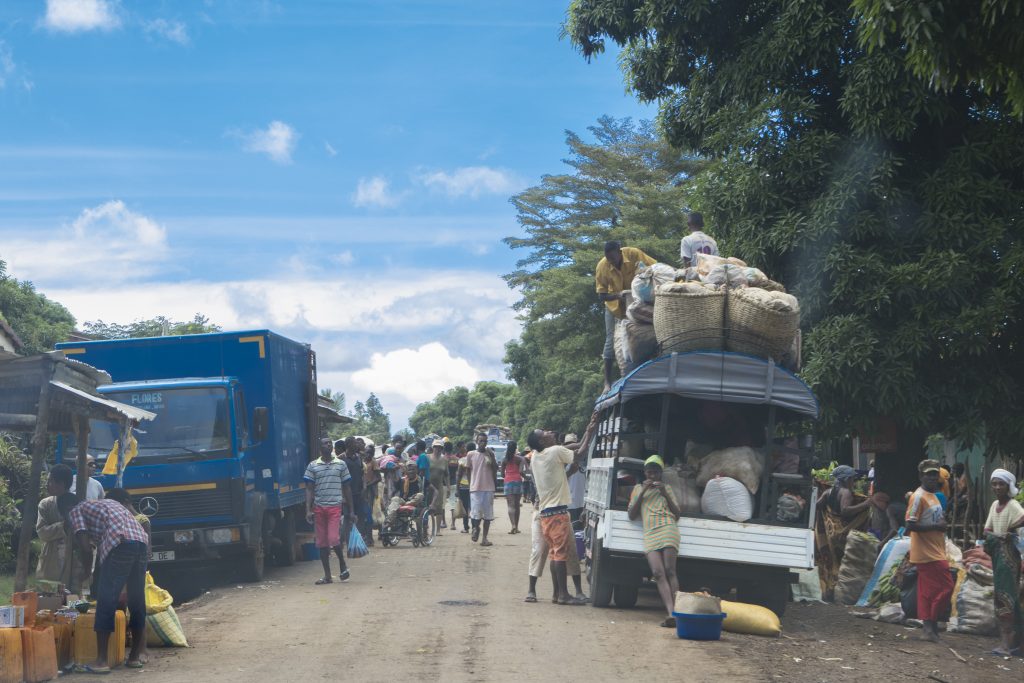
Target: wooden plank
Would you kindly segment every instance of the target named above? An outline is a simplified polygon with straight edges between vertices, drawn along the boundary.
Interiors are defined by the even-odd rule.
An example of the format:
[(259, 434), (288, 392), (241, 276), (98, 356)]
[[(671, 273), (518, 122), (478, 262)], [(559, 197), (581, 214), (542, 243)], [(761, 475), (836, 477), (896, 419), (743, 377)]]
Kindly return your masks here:
[(33, 414), (22, 414), (0, 413), (0, 429), (14, 431), (19, 431), (28, 430), (34, 428), (37, 420), (37, 416)]
[(25, 499), (15, 575), (15, 592), (25, 591), (29, 567), (30, 545), (38, 513), (39, 491), (42, 468), (48, 445), (48, 423), (50, 406), (49, 401), (51, 387), (48, 376), (44, 376), (39, 391), (37, 419), (33, 433), (32, 444), (32, 460), (28, 488)]

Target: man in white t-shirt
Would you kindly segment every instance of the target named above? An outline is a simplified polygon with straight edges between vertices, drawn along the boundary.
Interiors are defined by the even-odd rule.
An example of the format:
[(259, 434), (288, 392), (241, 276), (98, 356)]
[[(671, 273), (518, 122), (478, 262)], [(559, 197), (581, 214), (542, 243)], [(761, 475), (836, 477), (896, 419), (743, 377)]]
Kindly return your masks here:
[(691, 212), (688, 217), (687, 225), (691, 232), (681, 240), (681, 257), (684, 268), (696, 265), (696, 254), (719, 255), (717, 243), (713, 238), (703, 232), (704, 222), (702, 214), (698, 212)]
[[(96, 473), (97, 465), (95, 457), (91, 455), (87, 455), (87, 466), (90, 476), (87, 482), (86, 500), (99, 500), (104, 498), (104, 490), (102, 484), (91, 476)], [(77, 493), (77, 474), (73, 476), (70, 492)]]

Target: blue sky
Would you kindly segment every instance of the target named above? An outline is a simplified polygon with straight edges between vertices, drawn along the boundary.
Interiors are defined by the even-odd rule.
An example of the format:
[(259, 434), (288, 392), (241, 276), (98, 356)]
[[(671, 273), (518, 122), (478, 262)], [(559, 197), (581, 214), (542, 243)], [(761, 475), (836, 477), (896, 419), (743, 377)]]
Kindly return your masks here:
[(68, 306), (79, 320), (127, 321), (161, 315), (185, 320), (200, 311), (227, 329), (268, 327), (315, 345), (322, 385), (347, 394), (350, 403), (375, 391), (399, 428), (415, 404), (453, 385), (503, 378), (503, 345), (520, 331), (510, 305), (516, 298), (500, 278), (518, 258), (500, 240), (519, 231), (508, 197), (563, 168), (565, 129), (582, 132), (602, 115), (649, 119), (654, 111), (627, 96), (613, 53), (587, 64), (559, 34), (567, 2), (550, 1), (219, 1), (18, 0), (0, 5), (0, 252), (11, 273)]

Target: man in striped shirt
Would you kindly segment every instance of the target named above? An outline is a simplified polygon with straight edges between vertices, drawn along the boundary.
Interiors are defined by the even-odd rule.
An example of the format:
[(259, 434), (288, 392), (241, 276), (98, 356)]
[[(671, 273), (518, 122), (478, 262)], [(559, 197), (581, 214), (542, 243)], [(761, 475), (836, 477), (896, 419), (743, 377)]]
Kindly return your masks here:
[(349, 482), (352, 478), (345, 462), (335, 456), (332, 441), (326, 438), (320, 442), (321, 457), (309, 463), (304, 475), (306, 486), (306, 521), (314, 525), (316, 541), (324, 571), (324, 578), (316, 580), (316, 585), (333, 583), (330, 571), (330, 555), (332, 548), (340, 562), (340, 581), (347, 582), (351, 576), (344, 558), (341, 537), (341, 525), (344, 507), (350, 505), (352, 500)]

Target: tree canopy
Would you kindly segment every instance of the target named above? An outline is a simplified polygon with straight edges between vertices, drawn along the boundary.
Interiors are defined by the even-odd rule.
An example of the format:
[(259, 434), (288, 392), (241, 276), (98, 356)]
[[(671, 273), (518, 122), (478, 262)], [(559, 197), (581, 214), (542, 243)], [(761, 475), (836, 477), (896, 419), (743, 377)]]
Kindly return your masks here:
[[(1021, 9), (1005, 2), (984, 2), (986, 15), (966, 18), (973, 3), (823, 0), (774, 0), (678, 3), (664, 0), (575, 0), (570, 8), (565, 31), (588, 59), (600, 53), (608, 39), (623, 47), (621, 63), (628, 85), (641, 99), (660, 102), (659, 125), (675, 147), (694, 150), (710, 160), (710, 167), (695, 180), (692, 197), (725, 252), (746, 259), (789, 287), (800, 298), (806, 343), (804, 375), (822, 399), (825, 427), (835, 433), (885, 415), (895, 417), (907, 431), (938, 432), (969, 441), (984, 434), (997, 445), (1013, 448), (1024, 437), (1022, 335), (1024, 246), (1020, 242), (1024, 187), (1024, 133), (1020, 119)], [(991, 43), (965, 32), (988, 16)]]
[(137, 320), (128, 324), (106, 323), (101, 320), (86, 322), (83, 326), (83, 332), (92, 337), (103, 339), (115, 339), (186, 335), (208, 333), (221, 331), (221, 327), (210, 322), (209, 318), (197, 312), (191, 321), (185, 322), (177, 322), (163, 316), (142, 320)]
[[(391, 426), (389, 413), (385, 412), (379, 398), (372, 392), (365, 401), (356, 401), (348, 415), (354, 419), (353, 423), (333, 425), (328, 431), (331, 438), (336, 439), (352, 436), (365, 436), (373, 439), (376, 444), (381, 444), (390, 440), (391, 436)], [(345, 394), (341, 393), (334, 393), (327, 389), (322, 389), (319, 394), (334, 401), (337, 411), (344, 413)]]
[(470, 441), (474, 434), (474, 427), (479, 424), (500, 424), (515, 429), (517, 424), (516, 411), (519, 394), (516, 385), (491, 381), (480, 381), (471, 389), (459, 386), (442, 392), (430, 401), (419, 404), (408, 420), (416, 435), (424, 435), (431, 432), (448, 437), (457, 442)]
[(505, 280), (523, 294), (516, 306), (525, 325), (521, 337), (507, 345), (505, 360), (509, 377), (519, 386), (516, 413), (524, 426), (581, 432), (602, 389), (601, 354), (604, 341), (603, 305), (595, 294), (594, 271), (607, 239), (620, 239), (625, 245), (638, 247), (661, 261), (676, 264), (689, 206), (688, 182), (705, 162), (669, 146), (650, 123), (601, 117), (589, 130), (591, 141), (567, 131), (567, 173), (544, 176), (541, 183), (511, 198), (525, 236), (506, 238), (508, 246), (527, 252)]
[(15, 331), (24, 344), (23, 354), (29, 355), (51, 351), (56, 343), (66, 340), (75, 327), (75, 317), (62, 305), (49, 299), (44, 295), (36, 291), (31, 282), (18, 280), (7, 273), (5, 261), (0, 260), (0, 314)]

